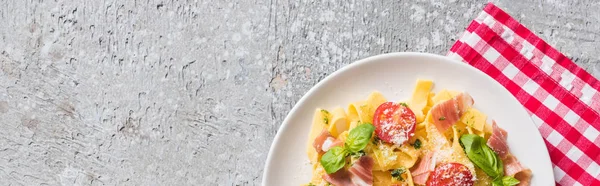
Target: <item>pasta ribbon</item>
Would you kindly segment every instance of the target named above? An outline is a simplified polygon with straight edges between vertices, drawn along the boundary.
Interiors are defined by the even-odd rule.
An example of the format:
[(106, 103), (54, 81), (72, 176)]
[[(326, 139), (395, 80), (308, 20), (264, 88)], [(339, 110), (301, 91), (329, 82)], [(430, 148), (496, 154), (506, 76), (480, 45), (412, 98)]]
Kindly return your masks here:
[(414, 166), (419, 157), (419, 151), (417, 150), (413, 147), (409, 145), (404, 145), (396, 150), (400, 150), (396, 152), (397, 159), (396, 162), (393, 167), (390, 168), (392, 169), (395, 167), (409, 167), (409, 168)]
[(461, 116), (460, 121), (478, 131), (484, 131), (484, 126), (486, 122), (487, 118), (487, 116), (476, 109), (475, 108), (471, 108)]
[(379, 92), (372, 92), (365, 101), (360, 101), (353, 103), (348, 106), (348, 114), (351, 122), (358, 122), (355, 124), (350, 126), (350, 130), (351, 129), (360, 123), (373, 123), (373, 116), (375, 111), (382, 103), (386, 102), (385, 97)]
[(412, 110), (416, 117), (418, 123), (422, 122), (424, 120), (424, 116), (423, 111), (427, 105), (429, 98), (430, 92), (433, 86), (433, 82), (429, 80), (417, 80), (416, 86), (413, 92), (411, 99), (408, 103), (410, 109)]
[(332, 118), (328, 129), (332, 136), (337, 138), (339, 134), (349, 129), (350, 122), (347, 118), (347, 116), (343, 108), (337, 107), (339, 108), (336, 108), (331, 112)]
[(433, 100), (434, 105), (441, 102), (451, 99), (460, 93), (461, 92), (448, 90), (447, 89), (443, 89), (432, 97), (432, 102)]

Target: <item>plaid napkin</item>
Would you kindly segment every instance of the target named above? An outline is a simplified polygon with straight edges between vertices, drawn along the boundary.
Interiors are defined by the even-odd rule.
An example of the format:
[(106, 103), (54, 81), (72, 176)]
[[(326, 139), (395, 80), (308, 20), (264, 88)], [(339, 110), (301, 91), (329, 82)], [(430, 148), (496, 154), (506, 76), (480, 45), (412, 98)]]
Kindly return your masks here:
[(565, 56), (537, 36), (501, 9), (490, 2), (470, 25), (450, 51), (447, 56), (460, 60), (473, 66), (489, 75), (509, 90), (527, 110), (543, 137), (552, 161), (555, 180), (558, 185), (600, 185), (600, 116), (600, 82)]

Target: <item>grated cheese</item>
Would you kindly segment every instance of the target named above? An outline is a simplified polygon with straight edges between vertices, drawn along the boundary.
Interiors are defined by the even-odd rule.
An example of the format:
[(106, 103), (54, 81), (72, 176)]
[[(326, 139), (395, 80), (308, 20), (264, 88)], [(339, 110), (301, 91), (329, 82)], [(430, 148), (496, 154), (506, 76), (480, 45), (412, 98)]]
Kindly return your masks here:
[[(413, 134), (412, 133), (409, 137), (409, 132), (413, 130), (414, 126), (410, 124), (409, 128), (405, 128), (403, 125), (402, 128), (393, 128), (397, 125), (393, 120), (387, 119), (381, 123), (382, 131), (387, 131), (387, 135), (391, 137), (391, 142), (396, 145), (401, 145), (405, 143), (411, 137), (415, 135)], [(396, 109), (392, 115), (396, 116), (400, 116), (404, 114), (406, 113), (400, 113), (400, 112), (405, 110), (400, 109)], [(383, 111), (384, 114), (387, 115), (392, 111), (388, 108)], [(414, 118), (413, 121), (407, 121), (414, 123)]]
[(383, 160), (384, 161), (383, 163), (387, 165), (391, 163), (394, 163), (397, 159), (397, 155), (392, 151), (394, 150), (386, 145), (379, 145), (378, 147), (381, 152), (382, 156), (384, 157)]

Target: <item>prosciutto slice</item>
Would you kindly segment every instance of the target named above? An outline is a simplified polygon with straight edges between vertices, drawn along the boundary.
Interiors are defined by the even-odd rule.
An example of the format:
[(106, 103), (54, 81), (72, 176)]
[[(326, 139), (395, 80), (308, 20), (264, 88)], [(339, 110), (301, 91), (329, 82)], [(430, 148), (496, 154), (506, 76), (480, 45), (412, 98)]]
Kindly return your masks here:
[(517, 159), (509, 152), (509, 148), (506, 141), (507, 139), (507, 132), (498, 126), (494, 120), (492, 126), (492, 134), (488, 140), (487, 145), (498, 154), (503, 162), (505, 175), (514, 177), (521, 182), (517, 186), (529, 186), (532, 174), (530, 169), (523, 167)]
[(499, 127), (497, 125), (495, 121), (493, 121), (492, 128), (492, 134), (487, 142), (487, 145), (493, 150), (502, 158), (506, 156), (509, 151), (508, 150), (508, 146), (506, 142), (507, 138), (507, 132)]
[(532, 176), (532, 173), (530, 169), (526, 169), (526, 170), (520, 172), (514, 175), (515, 178), (521, 182), (516, 186), (528, 186), (530, 185), (530, 181)]
[(466, 93), (461, 93), (455, 97), (449, 100), (439, 103), (432, 107), (431, 111), (433, 122), (437, 129), (442, 133), (443, 133), (450, 127), (457, 122), (464, 113), (474, 104), (474, 100), (472, 98), (469, 94), (465, 92)]
[(334, 173), (330, 174), (324, 174), (322, 178), (326, 181), (330, 183), (335, 186), (356, 186), (356, 184), (354, 184), (350, 178), (350, 172), (343, 168), (338, 171)]
[(344, 169), (340, 169), (340, 170), (332, 174), (327, 174), (323, 175), (323, 179), (335, 186), (372, 186), (373, 181), (372, 170), (374, 161), (371, 157), (367, 156), (363, 156), (357, 160), (348, 170)]
[(337, 146), (342, 146), (344, 142), (335, 138), (325, 129), (324, 129), (318, 137), (314, 139), (313, 146), (318, 153), (321, 154), (328, 151), (331, 148)]
[(419, 162), (415, 169), (411, 171), (411, 175), (413, 179), (414, 183), (422, 185), (426, 185), (425, 184), (431, 172), (435, 169), (435, 165), (436, 161), (435, 158), (434, 153), (433, 151), (424, 155)]
[(351, 174), (351, 178), (352, 182), (359, 186), (371, 186), (373, 182), (372, 170), (374, 162), (374, 161), (371, 157), (367, 156), (363, 156), (357, 160), (351, 167), (349, 170)]
[(527, 168), (523, 167), (517, 159), (512, 155), (507, 155), (506, 157), (501, 160), (503, 160), (504, 168), (505, 175), (513, 176), (519, 173), (520, 172), (528, 170)]
[(356, 186), (356, 184), (354, 184), (350, 178), (350, 172), (347, 170), (342, 168), (338, 171), (333, 173), (334, 174), (324, 174), (323, 177), (324, 180), (336, 186)]
[(474, 105), (474, 101), (470, 94), (463, 92), (455, 97), (454, 100), (456, 100), (460, 116), (461, 115), (463, 114)]

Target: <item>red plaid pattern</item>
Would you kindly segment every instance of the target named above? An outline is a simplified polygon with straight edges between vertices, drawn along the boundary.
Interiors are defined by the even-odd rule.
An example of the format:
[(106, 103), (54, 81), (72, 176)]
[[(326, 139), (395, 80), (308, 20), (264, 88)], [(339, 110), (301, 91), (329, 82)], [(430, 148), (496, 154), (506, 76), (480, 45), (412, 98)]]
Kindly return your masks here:
[(501, 9), (490, 3), (467, 28), (456, 44), (452, 46), (447, 56), (461, 60), (475, 67), (489, 75), (509, 90), (528, 111), (543, 137), (550, 154), (553, 165), (555, 180), (558, 185), (600, 185), (600, 106), (600, 82), (591, 75), (537, 36)]

